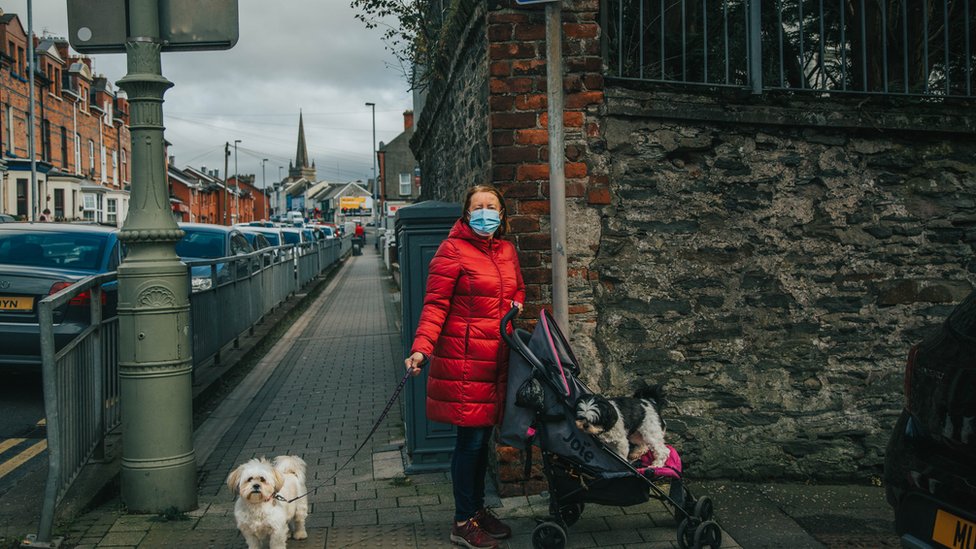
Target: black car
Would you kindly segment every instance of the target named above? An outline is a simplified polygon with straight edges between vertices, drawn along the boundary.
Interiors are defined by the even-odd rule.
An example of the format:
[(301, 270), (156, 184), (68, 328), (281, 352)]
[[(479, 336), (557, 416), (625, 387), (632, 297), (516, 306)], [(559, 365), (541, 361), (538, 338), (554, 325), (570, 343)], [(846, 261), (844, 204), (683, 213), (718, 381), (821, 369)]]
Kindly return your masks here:
[[(0, 364), (40, 364), (40, 332), (38, 320), (38, 302), (45, 297), (55, 293), (88, 276), (117, 270), (124, 251), (117, 238), (118, 228), (95, 225), (80, 225), (61, 223), (2, 223), (0, 227)], [(86, 328), (90, 321), (90, 292), (83, 292), (54, 312), (54, 329), (56, 346), (61, 347)], [(117, 304), (117, 283), (103, 285), (103, 318), (115, 317)]]
[(905, 406), (895, 426), (887, 448), (885, 464), (886, 498), (895, 511), (895, 529), (902, 538), (903, 547), (969, 549), (976, 547), (976, 291), (953, 310), (938, 331), (911, 348), (906, 365), (904, 382)]

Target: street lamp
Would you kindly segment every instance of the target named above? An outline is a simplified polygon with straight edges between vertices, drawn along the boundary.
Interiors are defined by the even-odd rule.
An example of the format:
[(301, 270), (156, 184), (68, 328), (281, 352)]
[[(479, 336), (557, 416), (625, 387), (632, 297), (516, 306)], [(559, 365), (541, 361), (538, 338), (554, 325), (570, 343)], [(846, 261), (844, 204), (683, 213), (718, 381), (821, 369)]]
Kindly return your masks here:
[(265, 158), (261, 160), (262, 168), (262, 180), (264, 200), (264, 219), (268, 220), (269, 217), (268, 212), (268, 197), (266, 181), (265, 166), (269, 159)]
[(371, 107), (372, 111), (372, 148), (373, 178), (374, 182), (373, 189), (373, 214), (375, 225), (379, 226), (378, 209), (378, 182), (376, 170), (376, 150), (375, 109), (375, 103), (370, 102), (366, 102), (365, 105)]
[(240, 140), (235, 140), (234, 143), (235, 172), (235, 208), (237, 217), (237, 221), (240, 222), (241, 220), (239, 205), (239, 198), (240, 192), (239, 181), (237, 147), (238, 143), (243, 142)]

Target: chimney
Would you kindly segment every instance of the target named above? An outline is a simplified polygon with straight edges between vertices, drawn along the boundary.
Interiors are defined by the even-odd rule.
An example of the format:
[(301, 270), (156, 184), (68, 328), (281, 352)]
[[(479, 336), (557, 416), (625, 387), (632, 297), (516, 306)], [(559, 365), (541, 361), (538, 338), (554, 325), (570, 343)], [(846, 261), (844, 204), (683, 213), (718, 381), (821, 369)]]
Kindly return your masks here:
[(168, 158), (168, 164), (175, 167), (175, 155), (170, 155)]
[(413, 127), (414, 121), (414, 115), (413, 110), (407, 110), (403, 112), (404, 122), (404, 130), (408, 130)]

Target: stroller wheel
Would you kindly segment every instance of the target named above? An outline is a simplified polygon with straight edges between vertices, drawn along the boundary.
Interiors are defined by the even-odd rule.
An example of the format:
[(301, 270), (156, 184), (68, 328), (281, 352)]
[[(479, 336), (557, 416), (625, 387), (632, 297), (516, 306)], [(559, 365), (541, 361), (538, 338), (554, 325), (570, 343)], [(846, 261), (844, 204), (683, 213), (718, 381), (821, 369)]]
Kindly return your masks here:
[(581, 503), (566, 505), (559, 508), (559, 516), (567, 527), (576, 523), (579, 519), (584, 509), (584, 505), (581, 501)]
[(543, 522), (536, 526), (532, 534), (532, 544), (534, 549), (564, 549), (567, 543), (567, 536), (565, 530), (558, 524), (554, 522)]
[(695, 530), (693, 538), (694, 544), (694, 549), (702, 549), (706, 547), (710, 549), (721, 549), (722, 533), (717, 523), (709, 520), (701, 523)]
[(679, 523), (677, 529), (677, 542), (679, 549), (689, 549), (695, 546), (694, 536), (696, 529), (700, 522), (696, 517), (692, 516), (682, 519)]
[(693, 515), (695, 516), (703, 521), (710, 521), (714, 515), (714, 507), (710, 498), (706, 496), (702, 496), (694, 505)]

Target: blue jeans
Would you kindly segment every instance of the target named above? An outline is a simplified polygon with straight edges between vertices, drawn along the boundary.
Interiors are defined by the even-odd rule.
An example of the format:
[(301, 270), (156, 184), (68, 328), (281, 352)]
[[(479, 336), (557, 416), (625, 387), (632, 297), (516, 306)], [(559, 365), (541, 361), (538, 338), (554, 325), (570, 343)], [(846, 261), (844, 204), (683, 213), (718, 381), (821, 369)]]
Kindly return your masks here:
[(458, 426), (455, 449), (452, 458), (451, 471), (456, 512), (455, 517), (456, 522), (465, 521), (472, 517), (484, 507), (485, 482), (488, 460), (489, 443), (493, 427), (464, 427)]

